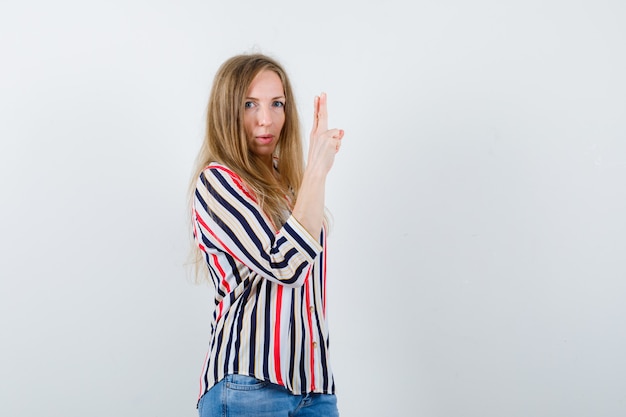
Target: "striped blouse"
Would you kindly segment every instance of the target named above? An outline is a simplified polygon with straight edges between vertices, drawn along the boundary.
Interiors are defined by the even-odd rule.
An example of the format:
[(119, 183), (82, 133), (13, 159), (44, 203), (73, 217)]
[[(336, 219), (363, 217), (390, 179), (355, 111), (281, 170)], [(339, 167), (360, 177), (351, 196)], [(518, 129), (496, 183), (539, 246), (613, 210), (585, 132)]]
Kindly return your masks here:
[(194, 238), (204, 254), (215, 289), (215, 307), (211, 324), (209, 349), (202, 371), (200, 385), (200, 397), (228, 374), (243, 374), (284, 386), (292, 393), (298, 395), (311, 392), (332, 394), (336, 391), (329, 361), (329, 338), (326, 317), (325, 289), (326, 285), (326, 237), (323, 229), (318, 240), (311, 236), (293, 216), (277, 231), (239, 176), (224, 165), (213, 163), (203, 170), (197, 181), (193, 210)]

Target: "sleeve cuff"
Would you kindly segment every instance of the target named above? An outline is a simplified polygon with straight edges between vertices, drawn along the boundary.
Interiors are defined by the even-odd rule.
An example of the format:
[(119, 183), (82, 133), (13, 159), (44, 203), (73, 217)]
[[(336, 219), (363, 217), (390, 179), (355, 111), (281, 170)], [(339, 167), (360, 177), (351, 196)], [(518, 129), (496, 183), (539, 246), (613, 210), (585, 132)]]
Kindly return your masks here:
[(323, 248), (319, 242), (300, 224), (296, 218), (292, 214), (282, 228), (285, 230), (285, 237), (296, 247), (300, 249), (299, 251), (307, 256), (311, 263), (323, 250)]

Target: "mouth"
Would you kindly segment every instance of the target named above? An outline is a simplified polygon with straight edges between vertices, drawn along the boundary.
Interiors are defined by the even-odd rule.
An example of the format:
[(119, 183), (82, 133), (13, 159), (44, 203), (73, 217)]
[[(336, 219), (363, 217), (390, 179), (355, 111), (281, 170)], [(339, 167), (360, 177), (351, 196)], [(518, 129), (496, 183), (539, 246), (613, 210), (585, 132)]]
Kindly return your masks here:
[(267, 134), (269, 135), (260, 135), (256, 136), (257, 141), (258, 141), (263, 144), (266, 144), (272, 142), (275, 136)]

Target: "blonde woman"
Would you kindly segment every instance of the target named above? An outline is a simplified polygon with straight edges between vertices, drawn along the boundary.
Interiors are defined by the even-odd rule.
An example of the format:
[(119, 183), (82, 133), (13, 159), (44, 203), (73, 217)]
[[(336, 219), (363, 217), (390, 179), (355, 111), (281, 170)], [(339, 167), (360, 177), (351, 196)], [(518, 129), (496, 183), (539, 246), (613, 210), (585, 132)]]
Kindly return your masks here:
[(326, 319), (326, 230), (324, 212), (325, 183), (345, 132), (327, 127), (327, 99), (325, 94), (315, 97), (313, 127), (311, 132), (306, 167), (304, 163), (298, 115), (291, 85), (281, 65), (270, 57), (258, 53), (233, 56), (221, 65), (215, 77), (208, 105), (206, 136), (199, 155), (192, 196), (192, 222), (197, 251), (215, 288), (215, 308), (212, 320), (208, 353), (202, 370), (198, 408), (200, 416), (338, 416), (334, 380), (329, 360), (328, 329)]

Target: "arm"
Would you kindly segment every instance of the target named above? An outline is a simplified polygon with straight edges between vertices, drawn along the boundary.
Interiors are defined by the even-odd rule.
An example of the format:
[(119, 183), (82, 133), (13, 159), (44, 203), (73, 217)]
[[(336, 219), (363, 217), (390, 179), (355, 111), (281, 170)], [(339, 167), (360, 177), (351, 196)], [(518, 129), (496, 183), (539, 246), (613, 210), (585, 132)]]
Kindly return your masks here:
[(302, 285), (314, 260), (322, 251), (322, 247), (292, 215), (277, 233), (254, 198), (246, 189), (237, 175), (224, 166), (212, 165), (201, 174), (197, 183), (194, 202), (194, 219), (196, 230), (196, 238), (202, 250), (206, 252), (217, 250), (225, 252), (254, 272), (268, 279), (289, 287), (296, 287)]

